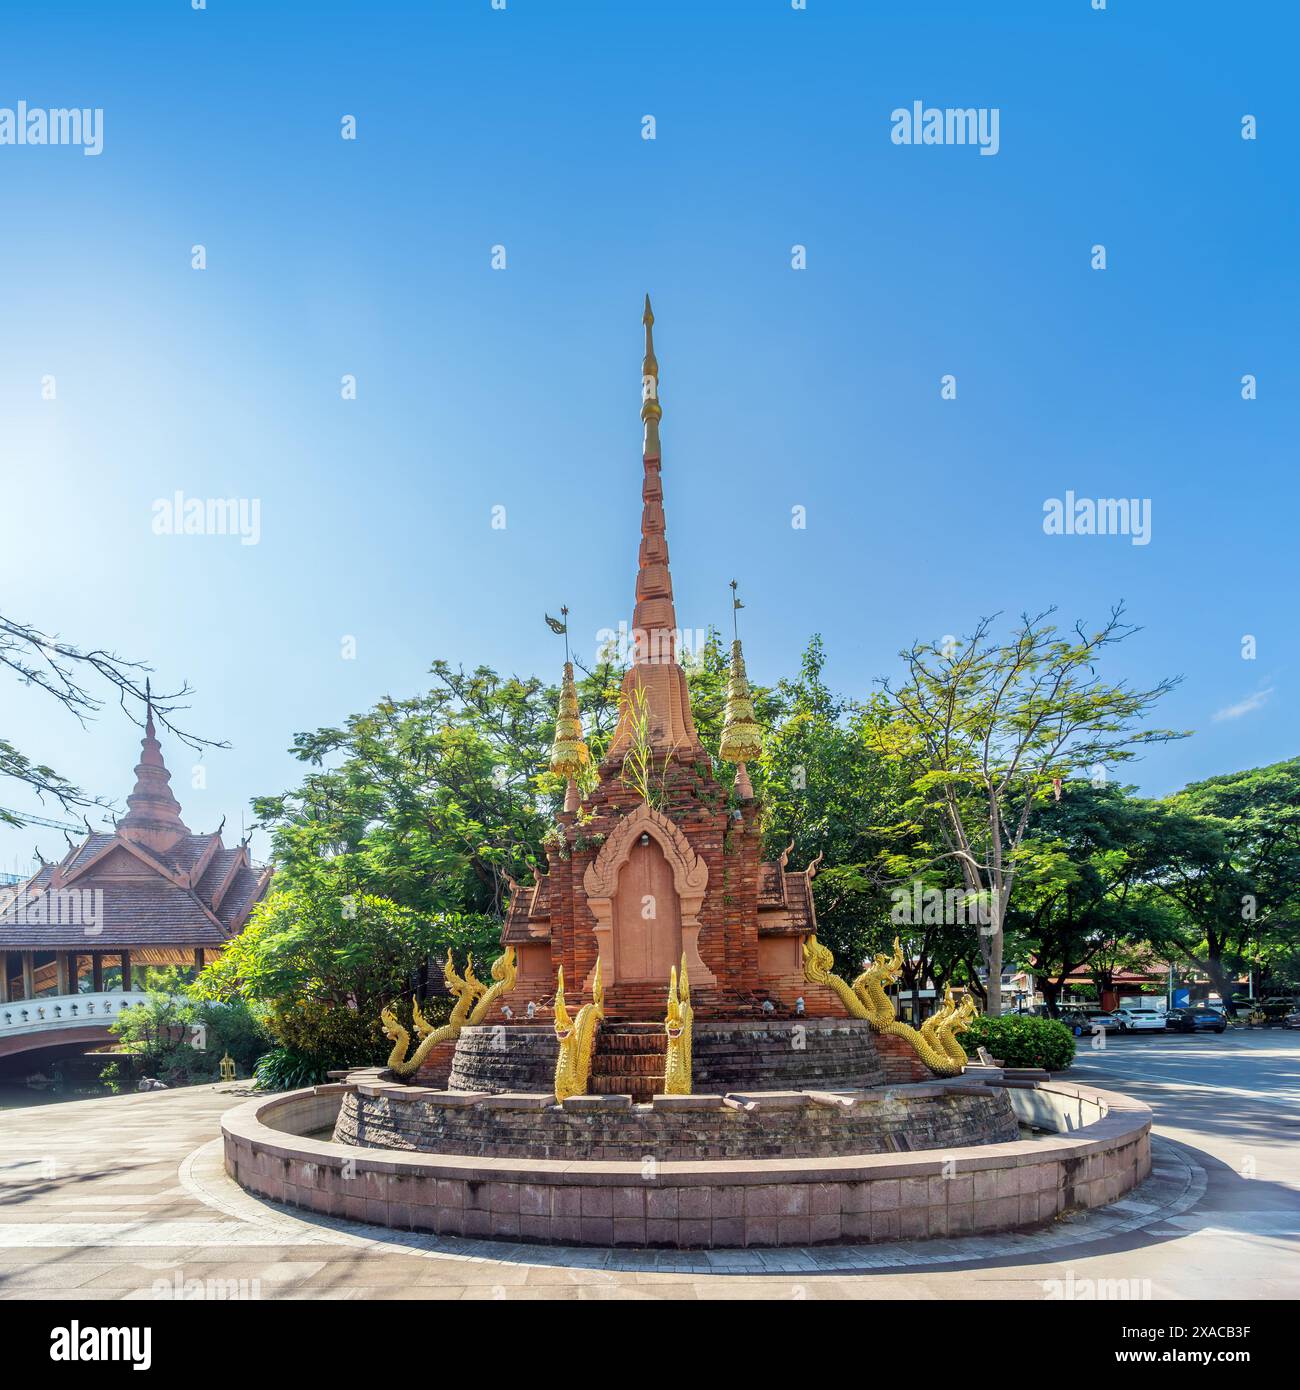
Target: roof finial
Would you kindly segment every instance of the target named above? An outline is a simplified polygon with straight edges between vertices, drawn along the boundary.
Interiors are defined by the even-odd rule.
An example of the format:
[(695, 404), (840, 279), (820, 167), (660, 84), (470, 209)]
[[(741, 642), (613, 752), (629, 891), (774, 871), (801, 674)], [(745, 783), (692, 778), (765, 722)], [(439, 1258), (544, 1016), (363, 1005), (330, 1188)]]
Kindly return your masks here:
[(659, 430), (661, 411), (658, 389), (658, 365), (652, 339), (653, 311), (647, 294), (643, 316), (645, 328), (642, 418), (644, 429), (641, 532), (631, 636), (633, 644), (631, 666), (623, 680), (619, 720), (605, 755), (612, 760), (624, 756), (632, 735), (633, 688), (639, 689), (645, 702), (649, 740), (658, 752), (677, 749), (697, 759), (704, 753), (693, 721), (685, 674), (677, 659), (679, 637), (670, 570), (663, 500)]
[(153, 715), (151, 685), (146, 679), (146, 722), (141, 747), (140, 761), (136, 768), (136, 787), (127, 800), (128, 813), (114, 825), (154, 849), (165, 850), (189, 832), (181, 818), (181, 808), (170, 788), (170, 779), (156, 735)]
[(741, 800), (753, 800), (752, 785), (748, 776), (746, 764), (759, 758), (762, 752), (761, 728), (756, 719), (739, 636), (736, 614), (743, 605), (737, 595), (737, 580), (730, 583), (733, 595), (733, 639), (730, 668), (719, 753), (722, 759), (736, 763), (735, 790)]
[(663, 415), (659, 400), (658, 381), (659, 370), (653, 344), (653, 330), (654, 317), (648, 293), (645, 298), (643, 321), (645, 328), (645, 354), (642, 367), (643, 379), (642, 385), (643, 401), (641, 416), (645, 429), (644, 456), (658, 458), (660, 454), (658, 423)]
[(565, 812), (576, 812), (578, 808), (577, 778), (590, 761), (589, 750), (583, 738), (579, 703), (575, 684), (573, 663), (566, 659), (563, 673), (549, 770), (566, 779)]

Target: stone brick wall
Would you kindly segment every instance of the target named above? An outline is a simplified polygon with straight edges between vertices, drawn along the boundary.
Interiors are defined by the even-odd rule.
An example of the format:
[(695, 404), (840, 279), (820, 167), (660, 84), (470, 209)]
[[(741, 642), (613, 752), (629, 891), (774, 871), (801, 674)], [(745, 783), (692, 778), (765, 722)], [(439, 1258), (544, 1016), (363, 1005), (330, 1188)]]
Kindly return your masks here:
[[(806, 1019), (797, 1021), (747, 1022), (696, 1024), (693, 1035), (692, 1066), (694, 1087), (697, 1091), (826, 1088), (867, 1088), (885, 1084), (887, 1077), (877, 1051), (878, 1039), (872, 1035), (868, 1022), (861, 1020)], [(906, 1081), (922, 1079), (908, 1075)]]
[(552, 1021), (548, 1019), (542, 1024), (485, 1024), (463, 1028), (458, 1038), (447, 1084), (452, 1090), (487, 1092), (551, 1092), (559, 1049)]
[(911, 1044), (904, 1038), (895, 1034), (875, 1034), (874, 1042), (882, 1064), (884, 1081), (892, 1086), (927, 1080), (932, 1075)]
[(582, 1096), (557, 1105), (549, 1095), (477, 1096), (416, 1091), (389, 1083), (361, 1083), (342, 1099), (334, 1140), (362, 1147), (509, 1158), (607, 1160), (821, 1157), (964, 1147), (1016, 1140), (1020, 1130), (1004, 1089), (932, 1084), (887, 1090), (831, 1093), (780, 1091), (724, 1097), (720, 1095), (660, 1096), (648, 1104), (634, 1105), (628, 1096)]

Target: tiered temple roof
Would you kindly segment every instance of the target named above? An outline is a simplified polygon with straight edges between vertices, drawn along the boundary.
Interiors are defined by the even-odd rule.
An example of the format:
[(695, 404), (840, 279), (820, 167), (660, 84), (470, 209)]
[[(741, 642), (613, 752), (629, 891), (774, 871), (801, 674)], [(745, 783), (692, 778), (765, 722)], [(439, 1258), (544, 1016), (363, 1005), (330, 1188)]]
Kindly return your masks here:
[[(220, 832), (192, 833), (182, 819), (180, 806), (173, 794), (150, 707), (128, 811), (111, 833), (92, 833), (56, 864), (47, 864), (23, 884), (5, 894), (0, 917), (0, 950), (83, 951), (129, 950), (148, 960), (148, 948), (219, 949), (244, 926), (252, 909), (266, 892), (272, 871), (253, 864), (246, 842), (227, 847)], [(93, 932), (88, 932), (81, 914), (69, 913), (57, 901), (61, 890), (102, 894)]]

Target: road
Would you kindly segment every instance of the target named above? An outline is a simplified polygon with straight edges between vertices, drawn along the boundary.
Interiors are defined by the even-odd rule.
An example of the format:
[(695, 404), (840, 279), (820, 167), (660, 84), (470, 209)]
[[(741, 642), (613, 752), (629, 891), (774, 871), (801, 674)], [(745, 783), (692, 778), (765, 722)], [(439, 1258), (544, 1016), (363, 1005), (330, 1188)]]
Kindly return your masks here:
[(451, 1242), (308, 1218), (252, 1200), (224, 1176), (215, 1139), (220, 1113), (243, 1100), (242, 1087), (213, 1086), (6, 1111), (0, 1121), (0, 1299), (135, 1299), (168, 1296), (291, 1298), (711, 1298), (1038, 1299), (1094, 1295), (1162, 1299), (1195, 1297), (1296, 1298), (1300, 1289), (1300, 1034), (1274, 1030), (1213, 1036), (1112, 1038), (1101, 1052), (1085, 1048), (1070, 1075), (1144, 1099), (1155, 1111), (1160, 1191), (1188, 1191), (1182, 1206), (1145, 1204), (1145, 1226), (1124, 1231), (1060, 1223), (1039, 1237), (1010, 1236), (872, 1247), (869, 1263), (847, 1264), (844, 1251), (825, 1246), (803, 1252), (578, 1252)]

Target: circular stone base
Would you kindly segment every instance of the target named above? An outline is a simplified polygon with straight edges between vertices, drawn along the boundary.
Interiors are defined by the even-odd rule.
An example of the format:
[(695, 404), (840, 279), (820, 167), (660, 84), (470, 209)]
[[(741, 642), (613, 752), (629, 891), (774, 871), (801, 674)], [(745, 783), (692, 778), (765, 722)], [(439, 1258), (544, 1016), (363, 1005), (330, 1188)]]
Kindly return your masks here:
[(367, 1078), (252, 1100), (221, 1117), (226, 1171), (249, 1191), (319, 1213), (445, 1236), (545, 1243), (697, 1249), (880, 1241), (1036, 1228), (1071, 1210), (1104, 1206), (1127, 1193), (1150, 1173), (1150, 1109), (1124, 1096), (1057, 1081), (1015, 1085), (1006, 1090), (1017, 1117), (1057, 1131), (1035, 1139), (910, 1153), (706, 1161), (566, 1161), (493, 1158), (369, 1149), (308, 1137), (334, 1125), (346, 1094), (397, 1092), (399, 1102), (419, 1091), (387, 1085), (372, 1071)]

